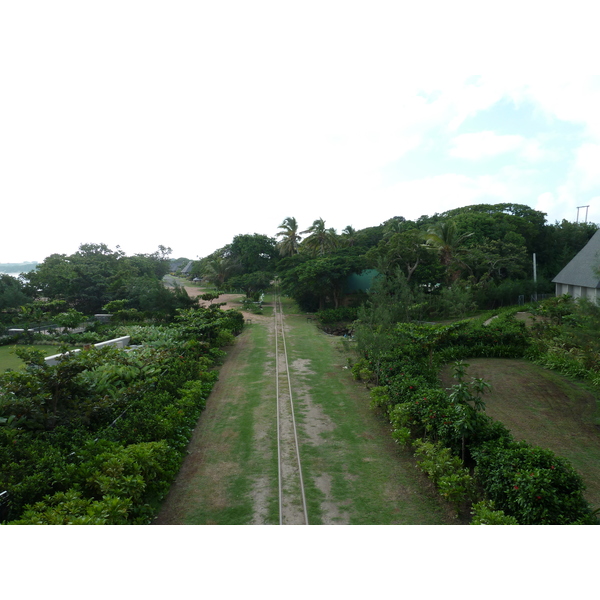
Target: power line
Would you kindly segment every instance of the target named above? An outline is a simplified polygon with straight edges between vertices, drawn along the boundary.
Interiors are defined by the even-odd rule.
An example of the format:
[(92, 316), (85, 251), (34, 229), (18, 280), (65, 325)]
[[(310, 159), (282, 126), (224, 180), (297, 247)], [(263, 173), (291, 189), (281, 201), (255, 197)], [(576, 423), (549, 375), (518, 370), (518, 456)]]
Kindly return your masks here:
[(578, 206), (577, 209), (577, 223), (579, 223), (579, 210), (582, 208), (586, 208), (586, 209), (585, 223), (587, 223), (588, 213), (589, 205), (584, 205), (586, 206)]

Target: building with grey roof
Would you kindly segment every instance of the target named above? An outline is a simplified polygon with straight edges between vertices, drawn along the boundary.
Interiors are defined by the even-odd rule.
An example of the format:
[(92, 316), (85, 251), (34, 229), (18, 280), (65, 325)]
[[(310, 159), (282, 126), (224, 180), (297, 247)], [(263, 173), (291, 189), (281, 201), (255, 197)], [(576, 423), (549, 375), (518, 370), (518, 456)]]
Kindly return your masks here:
[(193, 261), (189, 261), (187, 265), (181, 270), (181, 273), (184, 275), (189, 275), (192, 269), (193, 263)]
[(558, 274), (552, 281), (556, 287), (556, 296), (568, 294), (575, 298), (583, 297), (597, 303), (600, 299), (600, 228), (582, 249)]

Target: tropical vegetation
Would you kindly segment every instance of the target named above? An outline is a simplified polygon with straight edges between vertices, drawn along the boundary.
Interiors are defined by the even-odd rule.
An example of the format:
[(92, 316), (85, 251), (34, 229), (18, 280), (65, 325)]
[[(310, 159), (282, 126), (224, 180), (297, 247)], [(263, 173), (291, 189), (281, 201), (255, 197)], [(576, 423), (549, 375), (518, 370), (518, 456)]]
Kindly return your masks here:
[[(373, 404), (390, 421), (395, 441), (413, 450), (419, 466), (458, 513), (472, 509), (474, 523), (549, 524), (596, 523), (596, 516), (583, 497), (583, 481), (567, 461), (551, 452), (514, 439), (508, 430), (485, 414), (485, 380), (468, 380), (465, 361), (473, 357), (522, 357), (600, 388), (600, 308), (568, 297), (554, 298), (530, 306), (538, 321), (529, 329), (514, 318), (516, 304), (553, 291), (551, 279), (589, 240), (599, 226), (587, 223), (546, 223), (545, 214), (518, 203), (468, 206), (410, 221), (399, 216), (360, 231), (348, 224), (339, 234), (320, 217), (303, 231), (294, 217), (286, 216), (273, 237), (259, 233), (235, 235), (230, 243), (194, 263), (188, 276), (202, 279), (215, 288), (205, 298), (211, 305), (203, 308), (180, 287), (165, 287), (163, 277), (171, 270), (170, 249), (160, 246), (154, 254), (130, 256), (101, 244), (83, 244), (73, 255), (53, 254), (26, 274), (0, 276), (0, 344), (14, 344), (26, 368), (0, 374), (0, 491), (8, 492), (11, 503), (0, 505), (0, 520), (15, 523), (146, 523), (151, 519), (180, 465), (190, 434), (215, 380), (222, 347), (231, 343), (244, 324), (239, 311), (223, 311), (216, 300), (222, 291), (239, 291), (252, 304), (276, 282), (303, 312), (316, 312), (321, 327), (352, 336), (357, 354), (351, 373), (371, 388)], [(55, 366), (46, 365), (41, 352), (22, 343), (58, 343), (65, 357)], [(125, 334), (132, 337), (130, 352), (87, 346)], [(439, 385), (440, 368), (454, 363), (456, 383), (449, 391)], [(531, 257), (537, 256), (537, 281), (532, 278)], [(85, 348), (79, 353), (66, 353), (67, 344)], [(93, 317), (100, 314), (113, 316), (108, 325)], [(20, 336), (8, 335), (8, 328), (22, 329)]]
[[(563, 222), (548, 224), (544, 213), (524, 205), (504, 203), (467, 206), (411, 221), (399, 216), (391, 218), (379, 225), (358, 230), (349, 224), (339, 233), (319, 217), (303, 230), (294, 216), (284, 218), (273, 238), (260, 233), (236, 235), (230, 244), (195, 262), (191, 276), (201, 278), (223, 291), (239, 290), (252, 297), (265, 291), (277, 275), (285, 293), (294, 299), (303, 310), (310, 312), (347, 305), (357, 306), (363, 303), (368, 286), (350, 290), (349, 279), (369, 271), (386, 278), (395, 278), (399, 268), (416, 297), (422, 293), (423, 316), (428, 318), (459, 317), (474, 309), (485, 310), (516, 304), (521, 296), (525, 303), (535, 294), (550, 294), (554, 291), (551, 280), (587, 242), (598, 228), (597, 224)], [(532, 263), (536, 253), (537, 277), (534, 282)]]

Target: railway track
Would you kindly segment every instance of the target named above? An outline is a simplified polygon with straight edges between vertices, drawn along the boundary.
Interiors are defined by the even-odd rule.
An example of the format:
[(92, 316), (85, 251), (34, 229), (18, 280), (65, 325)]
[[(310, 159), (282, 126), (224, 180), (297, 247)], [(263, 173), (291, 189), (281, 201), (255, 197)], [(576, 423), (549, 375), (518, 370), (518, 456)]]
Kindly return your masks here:
[(302, 471), (294, 407), (294, 403), (285, 335), (285, 323), (279, 291), (276, 286), (274, 309), (275, 353), (275, 367), (277, 407), (277, 441), (278, 463), (279, 511), (279, 525), (309, 524)]

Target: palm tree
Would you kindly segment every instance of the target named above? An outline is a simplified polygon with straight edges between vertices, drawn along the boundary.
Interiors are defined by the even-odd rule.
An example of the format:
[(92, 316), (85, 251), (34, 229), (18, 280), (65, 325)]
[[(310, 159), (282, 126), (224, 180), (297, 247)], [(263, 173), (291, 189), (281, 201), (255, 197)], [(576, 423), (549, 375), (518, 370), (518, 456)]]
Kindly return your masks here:
[(298, 233), (298, 223), (294, 217), (287, 217), (278, 228), (283, 230), (276, 234), (276, 237), (281, 237), (282, 239), (278, 242), (277, 247), (281, 256), (292, 256), (298, 253), (301, 237)]
[(337, 247), (338, 243), (338, 237), (334, 228), (326, 228), (324, 219), (319, 218), (306, 230), (300, 233), (304, 234), (308, 233), (310, 235), (303, 241), (303, 246), (311, 253), (315, 256), (323, 256)]
[(342, 241), (345, 246), (351, 247), (355, 245), (357, 241), (357, 231), (351, 226), (349, 225), (342, 230)]
[[(426, 238), (426, 244), (435, 248), (438, 252), (440, 256), (440, 261), (447, 269), (451, 269), (456, 263), (462, 264), (459, 258), (461, 251), (460, 245), (469, 237), (473, 235), (473, 232), (459, 235), (454, 221), (450, 220), (437, 223), (429, 229)], [(449, 273), (449, 281), (453, 282), (458, 278), (459, 272), (455, 269)]]
[(384, 223), (384, 233), (383, 238), (386, 239), (397, 233), (400, 233), (406, 229), (406, 221), (404, 217), (394, 217)]
[(204, 272), (205, 278), (214, 285), (217, 289), (221, 289), (225, 281), (235, 270), (237, 266), (231, 259), (221, 256), (217, 256), (205, 264)]

